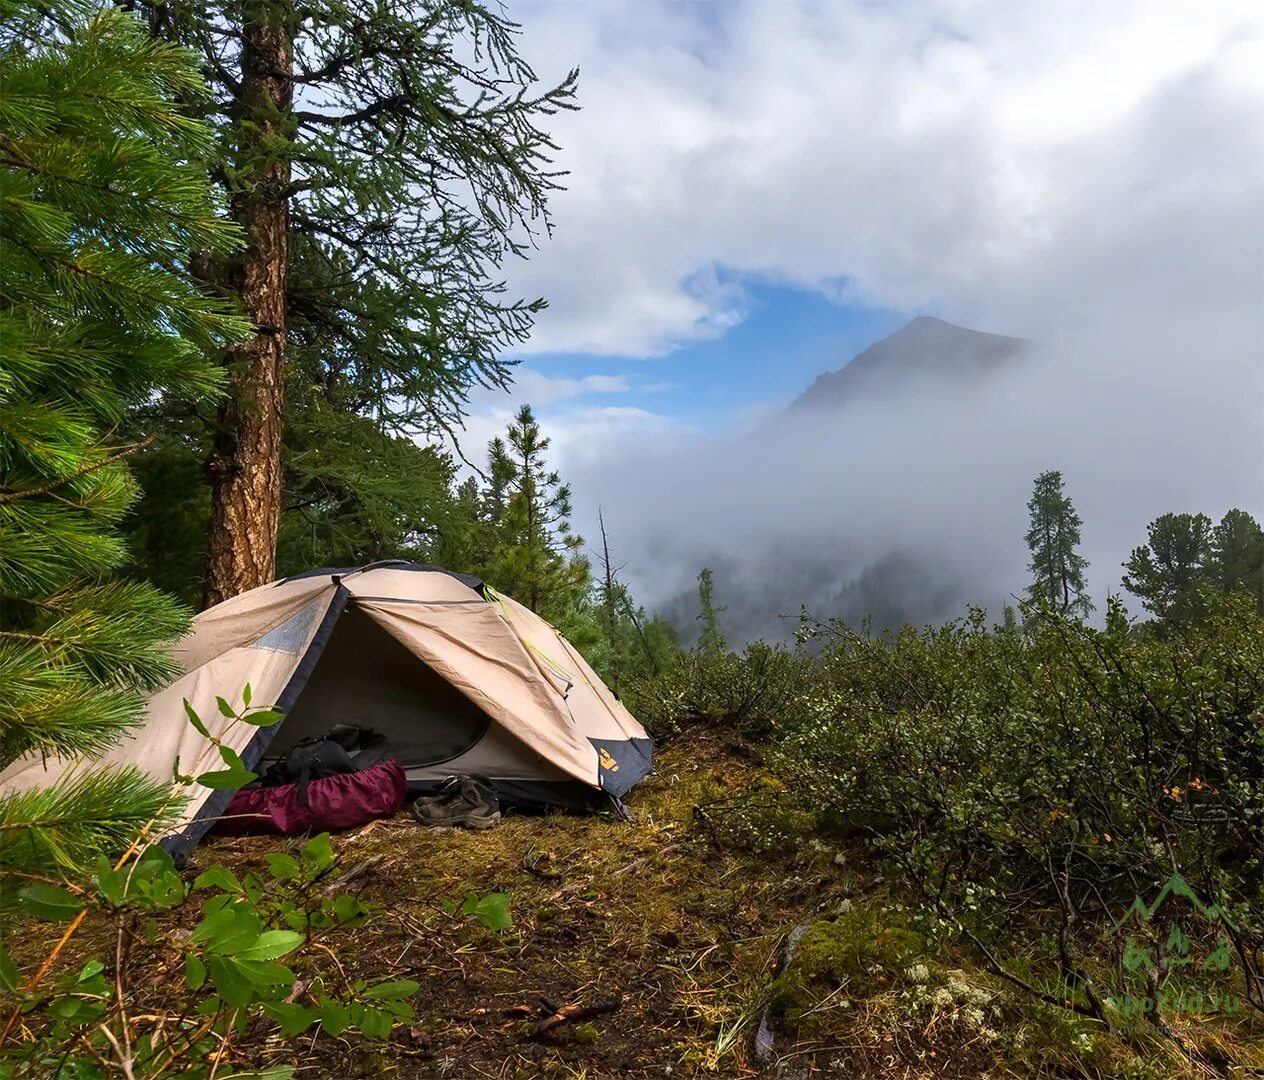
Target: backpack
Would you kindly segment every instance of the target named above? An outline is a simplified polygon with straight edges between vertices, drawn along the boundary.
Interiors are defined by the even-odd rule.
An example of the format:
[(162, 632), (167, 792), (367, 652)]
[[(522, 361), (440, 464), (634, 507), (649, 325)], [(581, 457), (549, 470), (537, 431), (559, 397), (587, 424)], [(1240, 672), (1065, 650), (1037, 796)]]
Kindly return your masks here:
[(269, 787), (297, 783), (299, 805), (308, 807), (307, 786), (310, 780), (318, 780), (332, 776), (362, 771), (382, 760), (388, 752), (387, 739), (375, 730), (348, 724), (338, 724), (319, 738), (310, 737), (299, 740), (261, 775), (260, 786)]

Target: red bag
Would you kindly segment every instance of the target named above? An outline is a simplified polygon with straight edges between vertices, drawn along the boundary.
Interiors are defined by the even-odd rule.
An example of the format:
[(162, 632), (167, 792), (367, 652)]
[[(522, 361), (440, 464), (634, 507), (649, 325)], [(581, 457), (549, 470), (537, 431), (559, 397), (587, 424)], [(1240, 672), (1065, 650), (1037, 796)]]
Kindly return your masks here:
[(241, 790), (236, 793), (213, 831), (222, 835), (240, 835), (257, 833), (289, 835), (351, 828), (379, 818), (394, 816), (403, 806), (407, 792), (407, 781), (402, 767), (395, 760), (384, 760), (362, 771), (309, 780), (306, 785), (306, 806), (300, 798), (300, 783)]

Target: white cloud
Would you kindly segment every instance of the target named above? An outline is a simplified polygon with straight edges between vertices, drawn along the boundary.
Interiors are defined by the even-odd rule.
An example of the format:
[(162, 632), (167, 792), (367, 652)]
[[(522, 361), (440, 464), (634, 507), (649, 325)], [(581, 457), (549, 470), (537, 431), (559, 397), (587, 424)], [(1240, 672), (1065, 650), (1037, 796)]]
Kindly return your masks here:
[[(512, 395), (515, 401), (529, 403), (536, 408), (546, 407), (556, 402), (572, 399), (590, 394), (614, 394), (625, 393), (630, 389), (627, 375), (590, 375), (579, 378), (550, 377), (530, 368), (522, 367), (515, 371)], [(505, 396), (496, 392), (487, 396), (492, 400)]]
[(875, 412), (793, 438), (783, 449), (689, 446), (664, 418), (596, 408), (580, 393), (559, 403), (557, 451), (588, 465), (575, 475), (581, 511), (602, 503), (648, 600), (665, 597), (716, 549), (741, 562), (751, 581), (768, 574), (773, 551), (786, 562), (812, 554), (851, 573), (896, 547), (938, 550), (1000, 597), (1022, 585), (1025, 494), (1037, 469), (1062, 467), (1082, 516), (1098, 602), (1149, 518), (1168, 510), (1264, 509), (1264, 11), (1256, 0), (1044, 0), (944, 0), (710, 3), (612, 0), (593, 5), (534, 0), (514, 5), (528, 53), (543, 77), (580, 64), (583, 111), (555, 122), (570, 189), (556, 197), (556, 237), (522, 267), (512, 286), (550, 299), (530, 349), (661, 357), (683, 342), (720, 335), (747, 312), (744, 282), (773, 281), (879, 307), (935, 311), (955, 321), (1040, 341), (1039, 363), (974, 404), (927, 399), (915, 414)]
[[(713, 266), (904, 309), (929, 305), (961, 319), (993, 314), (992, 290), (1008, 292), (1005, 314), (1017, 324), (1039, 313), (1040, 304), (1015, 305), (1015, 284), (1075, 257), (1091, 220), (1119, 226), (1145, 219), (1149, 194), (1163, 193), (1170, 170), (1193, 172), (1216, 194), (1216, 174), (1245, 163), (1239, 183), (1258, 182), (1263, 68), (1260, 7), (1254, 0), (1195, 4), (1182, 0), (1063, 0), (1035, 3), (923, 0), (894, 4), (860, 2), (680, 4), (663, 0), (612, 0), (590, 5), (541, 0), (515, 5), (527, 51), (543, 76), (580, 64), (582, 112), (560, 116), (553, 125), (570, 188), (555, 199), (557, 234), (515, 276), (515, 288), (551, 299), (529, 348), (639, 356), (665, 353), (680, 342), (717, 335), (745, 314), (740, 286), (718, 283)], [(1168, 140), (1154, 108), (1191, 79), (1207, 85), (1202, 114), (1212, 129)], [(1137, 267), (1149, 276), (1164, 272), (1151, 260)]]
[(660, 392), (667, 384), (636, 385), (627, 375), (588, 375), (580, 378), (552, 377), (526, 366), (517, 368), (510, 391), (483, 390), (473, 394), (460, 443), (465, 458), (481, 468), (487, 442), (504, 433), (522, 404), (530, 404), (551, 444), (550, 453), (554, 461), (566, 467), (591, 465), (600, 456), (601, 448), (623, 444), (630, 438), (680, 434), (681, 429), (661, 414), (628, 404), (592, 405), (594, 397), (625, 396), (634, 390), (639, 394)]

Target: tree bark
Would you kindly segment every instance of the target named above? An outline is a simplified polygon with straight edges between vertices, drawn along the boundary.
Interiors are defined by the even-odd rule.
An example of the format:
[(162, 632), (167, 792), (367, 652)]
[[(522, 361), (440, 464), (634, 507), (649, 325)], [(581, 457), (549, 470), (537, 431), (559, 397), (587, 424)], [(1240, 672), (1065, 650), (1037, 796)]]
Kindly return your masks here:
[(273, 0), (248, 0), (243, 6), (241, 91), (234, 121), (237, 140), (237, 189), (232, 200), (233, 215), (245, 229), (247, 245), (233, 280), (246, 316), (258, 327), (255, 338), (228, 351), (229, 391), (219, 411), (217, 434), (207, 469), (213, 496), (203, 604), (212, 605), (274, 579), (282, 493), (282, 439), (284, 423), (284, 371), (286, 320), (286, 270), (288, 249), (289, 125), (292, 103), (292, 34), (287, 4)]

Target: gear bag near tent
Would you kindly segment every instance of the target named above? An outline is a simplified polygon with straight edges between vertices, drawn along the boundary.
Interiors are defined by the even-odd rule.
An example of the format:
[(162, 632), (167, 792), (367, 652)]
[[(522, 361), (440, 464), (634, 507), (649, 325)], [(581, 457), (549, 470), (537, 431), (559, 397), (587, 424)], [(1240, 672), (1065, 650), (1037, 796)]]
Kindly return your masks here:
[[(504, 802), (587, 810), (622, 808), (621, 797), (651, 769), (652, 740), (568, 641), (544, 619), (475, 578), (403, 560), (344, 570), (318, 569), (246, 592), (201, 613), (175, 653), (186, 673), (150, 698), (146, 721), (101, 757), (87, 763), (27, 755), (0, 772), (0, 794), (58, 783), (89, 767), (135, 765), (157, 778), (217, 768), (218, 755), (190, 723), (182, 703), (187, 700), (213, 735), (239, 754), (248, 770), (261, 773), (300, 740), (318, 738), (339, 724), (360, 723), (386, 736), (390, 755), (403, 769), (410, 789), (425, 789), (454, 774), (476, 774), (492, 779)], [(177, 857), (186, 856), (226, 808), (234, 793), (194, 785), (178, 824), (163, 844)], [(272, 726), (256, 727), (221, 716), (215, 698), (238, 699), (248, 683), (254, 704), (273, 703), (285, 715)]]

